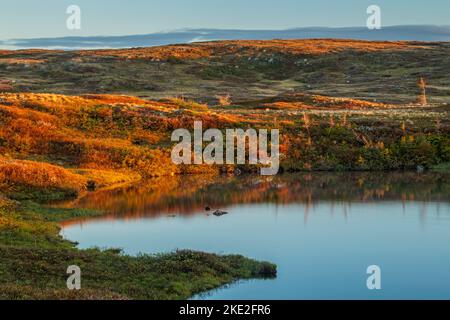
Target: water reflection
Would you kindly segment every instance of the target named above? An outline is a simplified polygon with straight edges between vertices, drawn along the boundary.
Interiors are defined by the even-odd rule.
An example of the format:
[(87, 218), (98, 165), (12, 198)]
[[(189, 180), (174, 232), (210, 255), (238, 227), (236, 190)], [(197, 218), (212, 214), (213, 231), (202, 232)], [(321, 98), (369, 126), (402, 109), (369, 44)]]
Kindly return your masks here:
[[(241, 254), (252, 258), (274, 262), (278, 267), (277, 279), (267, 281), (258, 280), (243, 282), (213, 292), (206, 298), (217, 299), (441, 299), (450, 299), (450, 186), (446, 174), (387, 173), (316, 173), (278, 176), (269, 178), (257, 176), (225, 177), (206, 176), (178, 177), (151, 180), (141, 185), (118, 190), (93, 193), (66, 206), (79, 206), (106, 210), (107, 216), (89, 220), (67, 222), (61, 232), (66, 238), (79, 242), (80, 249), (92, 246), (122, 248), (128, 254), (169, 252), (179, 248), (226, 254)], [(383, 290), (375, 292), (366, 289), (367, 267), (374, 264), (381, 266), (383, 277)], [(231, 214), (216, 218), (205, 210), (206, 206), (227, 210)]]
[[(360, 172), (362, 173), (311, 173), (289, 174), (272, 177), (250, 176), (197, 176), (167, 177), (152, 179), (135, 186), (131, 186), (121, 189), (95, 192), (75, 201), (59, 204), (64, 207), (78, 207), (105, 210), (105, 216), (84, 220), (130, 219), (149, 218), (174, 214), (191, 215), (203, 211), (206, 206), (222, 209), (237, 204), (247, 204), (266, 203), (279, 204), (300, 203), (305, 204), (305, 221), (308, 220), (309, 211), (317, 202), (330, 202), (330, 210), (332, 215), (336, 204), (343, 208), (343, 214), (347, 216), (347, 209), (353, 202), (394, 201), (402, 201), (404, 211), (407, 201), (440, 202), (450, 201), (450, 192), (449, 175), (438, 173), (417, 174), (412, 172), (376, 173)], [(83, 220), (65, 221), (64, 226), (82, 222)], [(426, 218), (425, 205), (421, 217)]]

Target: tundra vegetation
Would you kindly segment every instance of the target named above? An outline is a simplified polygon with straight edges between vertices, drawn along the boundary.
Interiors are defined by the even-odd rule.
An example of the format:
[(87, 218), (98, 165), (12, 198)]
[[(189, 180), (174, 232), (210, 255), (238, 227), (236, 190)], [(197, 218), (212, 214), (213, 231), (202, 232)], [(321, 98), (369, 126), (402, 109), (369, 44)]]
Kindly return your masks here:
[[(171, 133), (177, 129), (193, 130), (194, 121), (202, 121), (204, 129), (280, 129), (280, 169), (285, 172), (304, 171), (437, 170), (447, 173), (450, 156), (450, 88), (449, 83), (450, 43), (374, 42), (343, 40), (278, 40), (274, 41), (229, 41), (117, 50), (59, 51), (36, 50), (0, 51), (0, 298), (182, 298), (243, 278), (276, 275), (276, 267), (267, 262), (257, 262), (238, 256), (221, 256), (185, 251), (159, 256), (128, 257), (114, 250), (79, 250), (58, 235), (58, 223), (74, 217), (98, 215), (102, 212), (78, 209), (52, 209), (41, 202), (74, 198), (99, 189), (111, 188), (157, 177), (174, 176), (181, 178), (189, 174), (220, 174), (238, 172), (259, 172), (259, 167), (247, 165), (175, 165), (171, 160)], [(69, 263), (79, 265), (91, 274), (85, 281), (85, 288), (78, 293), (65, 290), (65, 267)]]

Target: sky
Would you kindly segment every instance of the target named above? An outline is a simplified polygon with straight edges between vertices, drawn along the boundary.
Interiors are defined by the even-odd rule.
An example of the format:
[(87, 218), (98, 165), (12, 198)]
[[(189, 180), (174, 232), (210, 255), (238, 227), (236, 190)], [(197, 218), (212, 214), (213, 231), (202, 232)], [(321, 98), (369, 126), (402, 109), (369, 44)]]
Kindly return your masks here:
[[(73, 36), (120, 35), (143, 34), (189, 28), (256, 29), (282, 29), (313, 26), (340, 27), (366, 26), (367, 15), (366, 10), (368, 6), (374, 4), (380, 6), (382, 15), (382, 25), (416, 25), (423, 24), (450, 25), (450, 0), (444, 0), (283, 0), (115, 0), (46, 0), (42, 1), (30, 0), (0, 0), (0, 40), (26, 38)], [(81, 30), (69, 30), (66, 26), (66, 21), (69, 16), (66, 12), (68, 5), (78, 5), (81, 10)]]

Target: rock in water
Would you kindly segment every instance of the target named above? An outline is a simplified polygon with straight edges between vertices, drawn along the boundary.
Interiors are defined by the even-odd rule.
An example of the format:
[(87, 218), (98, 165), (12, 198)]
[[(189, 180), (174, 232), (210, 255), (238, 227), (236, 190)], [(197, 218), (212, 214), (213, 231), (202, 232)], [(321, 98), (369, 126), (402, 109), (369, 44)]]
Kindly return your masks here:
[(212, 214), (218, 217), (225, 215), (226, 215), (229, 213), (221, 210), (217, 210)]

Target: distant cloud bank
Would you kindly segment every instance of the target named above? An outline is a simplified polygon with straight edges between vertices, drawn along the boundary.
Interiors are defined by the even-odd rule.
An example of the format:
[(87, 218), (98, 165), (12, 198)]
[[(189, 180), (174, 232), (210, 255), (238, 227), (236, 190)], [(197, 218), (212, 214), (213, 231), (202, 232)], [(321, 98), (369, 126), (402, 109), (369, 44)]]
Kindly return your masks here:
[(366, 28), (355, 27), (337, 28), (313, 27), (282, 30), (232, 30), (210, 29), (193, 29), (141, 35), (111, 36), (70, 37), (52, 38), (15, 39), (0, 41), (0, 49), (27, 49), (32, 48), (72, 50), (79, 49), (121, 48), (155, 46), (173, 44), (189, 43), (202, 41), (225, 40), (245, 40), (293, 39), (324, 38), (349, 39), (391, 41), (450, 41), (450, 26), (391, 26), (376, 30), (370, 30)]

